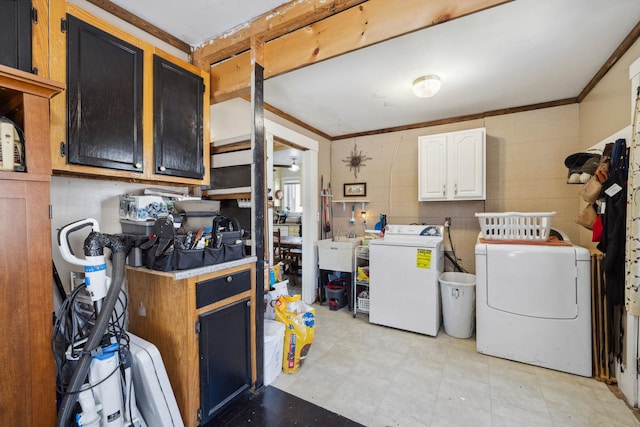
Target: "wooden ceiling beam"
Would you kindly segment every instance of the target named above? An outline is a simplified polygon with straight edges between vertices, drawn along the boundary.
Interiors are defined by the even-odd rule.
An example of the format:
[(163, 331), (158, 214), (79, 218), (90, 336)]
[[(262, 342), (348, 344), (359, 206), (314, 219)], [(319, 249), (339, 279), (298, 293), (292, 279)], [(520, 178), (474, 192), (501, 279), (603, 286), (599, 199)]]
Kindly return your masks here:
[[(385, 0), (368, 0), (360, 4), (277, 38), (266, 42), (264, 53), (265, 79), (393, 38), (510, 2), (511, 0), (459, 0), (455, 2), (448, 0), (403, 0), (401, 6), (396, 2)], [(250, 81), (250, 52), (244, 52), (224, 61), (211, 66), (211, 102), (215, 103), (246, 94)]]
[(195, 47), (193, 54), (193, 63), (203, 69), (207, 69), (213, 64), (221, 61), (250, 49), (250, 41), (252, 37), (259, 36), (263, 41), (267, 42), (298, 29), (319, 21), (327, 17), (362, 3), (367, 0), (300, 0), (286, 3), (240, 26)]
[[(90, 3), (104, 10), (130, 24), (139, 28), (183, 52), (190, 54), (191, 52), (191, 48), (189, 44), (183, 41), (141, 18), (133, 14), (108, 0), (86, 0)], [(206, 66), (204, 70), (209, 69)]]

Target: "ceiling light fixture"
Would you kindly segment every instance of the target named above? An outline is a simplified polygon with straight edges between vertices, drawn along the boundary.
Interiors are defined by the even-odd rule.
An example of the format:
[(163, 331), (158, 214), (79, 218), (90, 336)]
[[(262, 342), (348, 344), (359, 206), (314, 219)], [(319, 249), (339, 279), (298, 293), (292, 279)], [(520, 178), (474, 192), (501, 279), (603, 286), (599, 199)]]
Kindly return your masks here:
[(289, 168), (289, 170), (295, 172), (299, 170), (300, 169), (296, 162), (295, 158), (292, 158), (293, 162)]
[(422, 98), (428, 98), (433, 96), (439, 91), (441, 86), (441, 82), (440, 78), (436, 75), (428, 75), (422, 76), (414, 80), (412, 88), (413, 92), (417, 97)]

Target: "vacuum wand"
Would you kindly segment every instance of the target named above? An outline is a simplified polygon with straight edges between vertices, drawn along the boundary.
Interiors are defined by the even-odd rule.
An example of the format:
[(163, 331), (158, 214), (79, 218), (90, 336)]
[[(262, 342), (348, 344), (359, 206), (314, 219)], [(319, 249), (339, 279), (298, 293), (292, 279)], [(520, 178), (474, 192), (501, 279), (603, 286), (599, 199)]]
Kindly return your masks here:
[(91, 351), (99, 346), (106, 330), (112, 313), (118, 300), (120, 290), (124, 281), (125, 271), (125, 252), (122, 251), (113, 253), (113, 267), (114, 275), (112, 283), (104, 300), (100, 311), (96, 320), (95, 325), (92, 329), (85, 345), (81, 356), (72, 375), (68, 388), (69, 392), (65, 394), (61, 402), (56, 423), (56, 427), (67, 427), (72, 416), (79, 393), (88, 373), (92, 359)]
[[(100, 348), (104, 337), (107, 332), (110, 320), (119, 298), (125, 275), (126, 245), (117, 237), (100, 233), (98, 223), (95, 219), (88, 218), (65, 226), (58, 233), (58, 243), (62, 256), (67, 262), (84, 267), (85, 277), (85, 286), (96, 308), (97, 317), (82, 350), (59, 408), (56, 426), (61, 427), (68, 426), (75, 409), (75, 405), (89, 372), (95, 351)], [(74, 255), (69, 242), (69, 234), (91, 225), (92, 230), (84, 242), (84, 259), (79, 258)], [(104, 255), (105, 246), (111, 250), (113, 257), (112, 267), (113, 273), (113, 280), (106, 276), (106, 263)]]

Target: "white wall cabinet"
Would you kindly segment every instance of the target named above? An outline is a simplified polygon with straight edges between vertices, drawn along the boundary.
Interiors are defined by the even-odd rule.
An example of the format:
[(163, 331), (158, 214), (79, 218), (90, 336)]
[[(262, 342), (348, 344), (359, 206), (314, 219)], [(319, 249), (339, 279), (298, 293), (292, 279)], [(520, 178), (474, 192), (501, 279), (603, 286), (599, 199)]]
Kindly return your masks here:
[(418, 201), (447, 200), (484, 200), (486, 196), (486, 149), (486, 136), (484, 127), (467, 130), (419, 137), (419, 164)]

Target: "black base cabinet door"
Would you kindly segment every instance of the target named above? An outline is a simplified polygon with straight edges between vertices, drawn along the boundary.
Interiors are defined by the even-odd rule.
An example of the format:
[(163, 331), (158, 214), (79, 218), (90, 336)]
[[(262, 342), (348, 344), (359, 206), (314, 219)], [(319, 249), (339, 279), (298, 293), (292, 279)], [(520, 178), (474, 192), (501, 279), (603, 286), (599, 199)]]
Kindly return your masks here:
[(143, 125), (142, 120), (143, 86), (143, 53), (141, 49), (119, 39), (68, 14), (67, 56), (67, 91), (68, 113), (67, 121), (68, 163), (137, 172), (143, 173)]
[(239, 395), (251, 386), (250, 355), (250, 313), (249, 298), (207, 313), (199, 315), (200, 329), (199, 343), (200, 347), (200, 388), (201, 406), (199, 415), (202, 424), (210, 420), (221, 409)]
[(2, 0), (0, 3), (0, 31), (2, 35), (0, 38), (0, 64), (24, 71), (28, 72), (32, 72), (32, 63), (31, 8), (31, 0)]
[(154, 152), (155, 174), (201, 179), (204, 175), (203, 148), (203, 103), (204, 83), (202, 77), (180, 67), (160, 57), (154, 55), (154, 91), (153, 95), (154, 137)]

